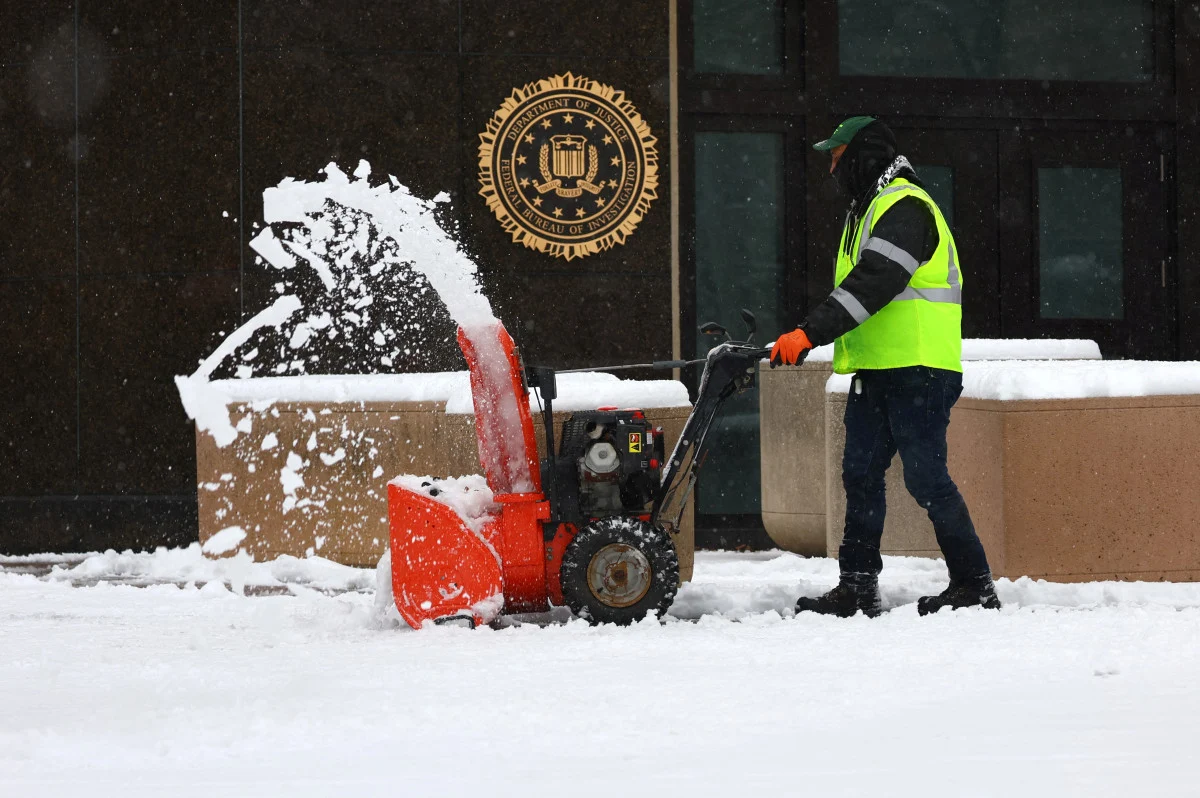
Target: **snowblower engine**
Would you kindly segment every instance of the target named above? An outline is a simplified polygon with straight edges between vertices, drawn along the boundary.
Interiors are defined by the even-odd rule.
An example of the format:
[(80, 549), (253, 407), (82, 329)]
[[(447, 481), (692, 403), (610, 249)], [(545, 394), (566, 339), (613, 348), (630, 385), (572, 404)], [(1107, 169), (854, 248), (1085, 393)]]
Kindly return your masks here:
[(663, 430), (648, 423), (642, 411), (605, 408), (597, 411), (574, 413), (563, 426), (561, 447), (557, 457), (543, 461), (543, 471), (554, 467), (555, 474), (543, 473), (543, 485), (558, 485), (561, 520), (579, 524), (589, 519), (621, 514), (642, 515), (653, 498), (661, 480), (661, 468), (664, 458)]

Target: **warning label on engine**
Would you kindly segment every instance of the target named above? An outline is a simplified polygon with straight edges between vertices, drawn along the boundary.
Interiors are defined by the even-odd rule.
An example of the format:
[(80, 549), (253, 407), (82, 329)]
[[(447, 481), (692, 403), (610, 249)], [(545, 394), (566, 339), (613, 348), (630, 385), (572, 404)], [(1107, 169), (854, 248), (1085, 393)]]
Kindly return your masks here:
[(634, 432), (629, 434), (629, 442), (628, 451), (631, 453), (640, 453), (642, 450), (642, 438), (641, 433)]

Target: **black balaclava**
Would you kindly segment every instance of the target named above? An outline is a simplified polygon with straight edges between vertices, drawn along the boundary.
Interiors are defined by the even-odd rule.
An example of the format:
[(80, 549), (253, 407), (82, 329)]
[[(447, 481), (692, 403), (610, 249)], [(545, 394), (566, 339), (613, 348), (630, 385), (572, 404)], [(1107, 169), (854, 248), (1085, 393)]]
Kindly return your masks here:
[(876, 183), (886, 168), (893, 162), (897, 155), (896, 139), (892, 131), (882, 121), (874, 120), (864, 127), (854, 136), (839, 160), (833, 174), (840, 190), (860, 207), (870, 198), (865, 195), (874, 189)]
[[(848, 144), (832, 174), (840, 192), (852, 199), (846, 221), (845, 247), (848, 253), (852, 245), (853, 233), (864, 210), (874, 194), (878, 180), (897, 157), (897, 146), (894, 134), (882, 121), (874, 120), (861, 129)], [(920, 185), (912, 168), (903, 168), (895, 174)]]

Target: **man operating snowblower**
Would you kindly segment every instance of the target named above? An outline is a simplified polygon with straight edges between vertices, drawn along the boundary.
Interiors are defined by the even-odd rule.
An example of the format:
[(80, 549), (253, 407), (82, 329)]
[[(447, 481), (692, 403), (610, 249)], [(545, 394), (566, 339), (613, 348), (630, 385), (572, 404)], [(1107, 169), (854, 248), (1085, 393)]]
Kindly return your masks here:
[(830, 170), (841, 192), (851, 199), (836, 259), (835, 289), (796, 330), (780, 336), (771, 351), (771, 366), (801, 363), (813, 347), (835, 342), (834, 372), (854, 375), (845, 414), (846, 436), (842, 473), (847, 502), (838, 586), (819, 598), (800, 597), (795, 610), (849, 617), (860, 611), (873, 618), (882, 611), (877, 577), (882, 568), (880, 545), (885, 519), (885, 472), (898, 450), (902, 461), (906, 488), (928, 513), (949, 570), (950, 584), (941, 594), (918, 599), (919, 614), (973, 606), (1000, 608), (988, 563), (965, 502), (947, 470), (947, 432), (950, 410), (962, 391), (961, 341), (962, 275), (955, 243), (944, 218), (905, 157), (898, 155), (894, 133), (882, 122), (870, 116), (856, 116), (843, 121), (829, 138), (814, 145), (832, 156)]

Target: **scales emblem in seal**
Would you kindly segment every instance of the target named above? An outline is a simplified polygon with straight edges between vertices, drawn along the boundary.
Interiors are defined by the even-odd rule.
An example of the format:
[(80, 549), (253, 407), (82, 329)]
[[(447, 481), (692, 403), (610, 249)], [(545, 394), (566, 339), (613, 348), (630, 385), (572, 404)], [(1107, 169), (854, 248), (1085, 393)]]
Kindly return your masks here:
[(567, 72), (515, 90), (490, 119), (479, 146), (480, 193), (516, 243), (569, 260), (602, 251), (625, 241), (642, 219), (656, 195), (658, 180), (656, 139), (622, 91)]

